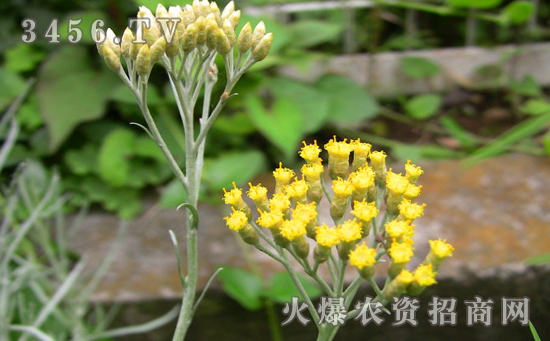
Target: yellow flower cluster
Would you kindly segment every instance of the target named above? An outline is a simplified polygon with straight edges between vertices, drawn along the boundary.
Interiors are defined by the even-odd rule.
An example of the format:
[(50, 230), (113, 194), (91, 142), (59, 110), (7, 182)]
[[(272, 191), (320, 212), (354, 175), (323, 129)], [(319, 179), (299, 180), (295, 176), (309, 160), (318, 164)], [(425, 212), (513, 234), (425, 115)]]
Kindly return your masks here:
[(266, 57), (270, 50), (273, 38), (272, 33), (266, 33), (265, 24), (261, 22), (252, 30), (250, 23), (245, 24), (238, 35), (235, 30), (240, 20), (241, 14), (235, 7), (233, 0), (221, 11), (215, 2), (193, 0), (192, 4), (183, 6), (170, 6), (167, 10), (161, 3), (157, 6), (155, 14), (147, 7), (141, 6), (137, 15), (137, 29), (133, 32), (129, 27), (125, 30), (121, 39), (116, 38), (112, 30), (108, 29), (106, 34), (98, 30), (95, 34), (99, 53), (104, 59), (109, 67), (117, 73), (121, 67), (121, 55), (127, 61), (133, 61), (137, 72), (140, 76), (149, 75), (152, 65), (164, 57), (173, 58), (181, 54), (189, 53), (195, 49), (202, 49), (208, 52), (214, 51), (222, 55), (228, 55), (235, 47), (239, 54), (245, 54), (248, 50), (255, 62), (260, 61)]
[[(373, 151), (370, 145), (359, 140), (339, 141), (335, 137), (324, 146), (328, 156), (328, 175), (332, 180), (331, 186), (326, 186), (323, 175), (325, 171), (320, 155), (322, 151), (316, 143), (304, 145), (298, 154), (307, 162), (301, 169), (301, 176), (281, 164), (273, 173), (275, 181), (275, 193), (268, 199), (266, 187), (249, 184), (248, 196), (254, 203), (259, 213), (255, 226), (260, 231), (260, 227), (268, 229), (272, 233), (275, 244), (294, 253), (304, 260), (309, 256), (309, 244), (314, 244), (313, 259), (318, 265), (326, 261), (336, 253), (341, 261), (357, 268), (362, 277), (369, 278), (373, 275), (375, 266), (382, 257), (387, 257), (391, 266), (388, 272), (390, 280), (384, 291), (384, 295), (397, 295), (420, 292), (425, 287), (436, 283), (435, 277), (442, 260), (452, 255), (453, 247), (442, 240), (430, 241), (431, 251), (424, 261), (412, 272), (406, 269), (414, 254), (413, 242), (414, 228), (413, 221), (423, 215), (425, 205), (412, 201), (419, 195), (421, 187), (416, 184), (423, 170), (407, 161), (404, 175), (386, 169), (386, 153)], [(245, 224), (243, 220), (250, 208), (243, 208), (242, 190), (235, 188), (225, 193), (224, 200), (236, 211), (226, 219), (230, 228), (236, 230)], [(332, 223), (319, 221), (318, 207), (323, 198), (329, 201)], [(244, 212), (236, 217), (237, 211)]]

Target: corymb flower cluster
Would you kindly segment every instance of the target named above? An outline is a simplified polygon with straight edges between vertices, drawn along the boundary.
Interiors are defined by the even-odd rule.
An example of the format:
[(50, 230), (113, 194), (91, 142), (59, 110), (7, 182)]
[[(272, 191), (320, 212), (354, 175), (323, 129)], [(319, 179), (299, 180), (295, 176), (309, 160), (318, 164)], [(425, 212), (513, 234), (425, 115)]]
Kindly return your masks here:
[(195, 0), (192, 5), (178, 6), (171, 6), (167, 10), (163, 5), (159, 4), (154, 15), (148, 7), (141, 6), (136, 19), (131, 19), (130, 24), (136, 24), (136, 31), (126, 28), (121, 39), (115, 36), (114, 32), (109, 28), (106, 33), (97, 30), (95, 40), (100, 42), (97, 45), (99, 53), (113, 71), (118, 72), (121, 67), (121, 55), (125, 59), (128, 65), (135, 65), (135, 70), (140, 77), (148, 75), (153, 65), (165, 56), (169, 59), (179, 57), (184, 61), (194, 50), (200, 50), (200, 54), (205, 56), (216, 52), (223, 56), (232, 55), (233, 49), (237, 50), (240, 58), (249, 52), (249, 57), (245, 62), (248, 66), (265, 58), (269, 52), (273, 38), (272, 33), (266, 33), (265, 24), (261, 22), (252, 30), (250, 23), (245, 24), (238, 35), (235, 31), (239, 23), (241, 15), (240, 11), (235, 9), (233, 0), (221, 11), (215, 2)]
[[(254, 203), (257, 208), (253, 209), (243, 200), (243, 190), (237, 187), (225, 192), (224, 201), (231, 206), (232, 213), (225, 219), (228, 227), (238, 232), (243, 240), (283, 262), (287, 253), (295, 257), (304, 268), (305, 272), (314, 278), (330, 294), (345, 294), (343, 279), (337, 276), (349, 265), (357, 268), (360, 278), (367, 279), (373, 285), (372, 278), (378, 263), (389, 262), (386, 285), (382, 288), (376, 288), (378, 301), (387, 304), (393, 298), (404, 294), (417, 295), (426, 287), (436, 283), (436, 274), (443, 260), (452, 255), (453, 247), (444, 240), (430, 240), (431, 250), (423, 262), (414, 269), (408, 270), (407, 265), (414, 255), (414, 220), (422, 216), (425, 205), (414, 202), (422, 189), (417, 183), (424, 170), (408, 161), (405, 165), (405, 175), (386, 168), (386, 154), (382, 151), (371, 151), (371, 145), (358, 140), (338, 141), (335, 137), (323, 147), (328, 153), (328, 167), (323, 166), (320, 156), (322, 150), (316, 143), (304, 145), (299, 154), (306, 161), (298, 176), (293, 170), (280, 165), (273, 173), (275, 184), (274, 194), (269, 197), (267, 188), (259, 184), (250, 186), (246, 194)], [(320, 221), (319, 208), (322, 200), (328, 200), (332, 222)], [(322, 264), (328, 265), (332, 279), (332, 285), (328, 285), (317, 274), (317, 269)], [(257, 218), (252, 211), (258, 211)]]

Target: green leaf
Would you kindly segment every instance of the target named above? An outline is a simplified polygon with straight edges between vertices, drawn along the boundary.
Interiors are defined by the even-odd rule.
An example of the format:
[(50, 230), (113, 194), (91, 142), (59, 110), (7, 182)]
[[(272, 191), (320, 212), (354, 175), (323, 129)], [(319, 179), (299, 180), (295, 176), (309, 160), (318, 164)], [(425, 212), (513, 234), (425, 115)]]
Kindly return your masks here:
[(436, 94), (423, 94), (414, 97), (408, 100), (405, 104), (404, 108), (407, 115), (420, 120), (429, 118), (435, 115), (439, 110), (441, 106), (442, 100), (441, 96)]
[(163, 153), (157, 144), (147, 135), (141, 135), (136, 137), (134, 150), (134, 154), (141, 157), (154, 159), (156, 161), (160, 163), (166, 164), (167, 162), (166, 158), (165, 158)]
[(42, 119), (39, 112), (37, 99), (35, 95), (31, 94), (18, 110), (17, 113), (16, 118), (19, 124), (24, 127), (29, 131), (33, 131), (39, 128), (43, 123)]
[(247, 115), (244, 113), (237, 113), (232, 115), (220, 115), (215, 121), (213, 125), (213, 129), (222, 133), (234, 135), (247, 135), (252, 133), (256, 130), (254, 126)]
[(418, 146), (398, 143), (391, 147), (392, 155), (396, 158), (402, 161), (413, 160), (425, 160), (454, 159), (459, 157), (463, 154), (452, 150), (435, 145), (424, 145)]
[(118, 81), (112, 72), (105, 67), (100, 70), (94, 70), (87, 51), (83, 46), (75, 45), (69, 45), (61, 48), (52, 54), (48, 60), (40, 68), (37, 86), (37, 92), (41, 114), (50, 134), (50, 151), (55, 151), (79, 123), (87, 121), (101, 117), (105, 112), (107, 101), (113, 90), (118, 85)]
[(550, 263), (550, 253), (545, 253), (547, 254), (544, 254), (529, 258), (524, 262), (529, 265), (536, 265)]
[(251, 120), (256, 127), (267, 139), (281, 150), (287, 160), (293, 159), (300, 140), (302, 139), (303, 125), (303, 119), (300, 113), (300, 108), (291, 100), (283, 98), (275, 100), (271, 108), (265, 109), (259, 96), (250, 95), (247, 99), (246, 104)]
[(166, 208), (173, 208), (178, 206), (186, 201), (186, 198), (183, 186), (178, 179), (174, 179), (168, 183), (164, 188), (160, 197), (159, 203), (161, 207)]
[[(263, 295), (266, 297), (270, 298), (279, 303), (283, 303), (290, 302), (293, 296), (303, 299), (302, 296), (296, 287), (290, 276), (287, 272), (280, 272), (273, 275), (268, 288), (264, 290)], [(298, 279), (304, 288), (308, 296), (312, 299), (319, 297), (322, 293), (321, 289), (303, 276), (298, 275)]]
[(519, 108), (521, 112), (522, 112), (529, 115), (539, 115), (543, 114), (548, 113), (550, 112), (550, 102), (546, 101), (547, 100), (535, 99), (531, 99), (527, 101)]
[(512, 90), (520, 95), (532, 97), (540, 97), (543, 93), (541, 88), (537, 81), (530, 75), (526, 75), (522, 80), (512, 80), (510, 84), (511, 91)]
[(77, 38), (75, 30), (79, 30), (82, 32), (82, 36), (78, 43), (96, 44), (92, 38), (92, 34), (91, 30), (94, 22), (99, 19), (106, 23), (102, 29), (106, 31), (109, 26), (108, 16), (104, 13), (100, 11), (84, 11), (80, 12), (75, 12), (71, 13), (63, 20), (59, 24), (60, 41), (68, 41), (69, 31), (69, 20), (76, 20), (81, 19), (82, 21), (77, 25), (73, 23), (71, 26), (72, 31), (71, 32), (72, 40)]
[(473, 147), (478, 144), (477, 140), (471, 133), (466, 130), (453, 118), (449, 116), (445, 116), (440, 119), (441, 124), (450, 135), (458, 141), (459, 141), (462, 146), (469, 148)]
[(233, 181), (241, 185), (252, 179), (256, 175), (265, 170), (266, 160), (264, 154), (259, 151), (252, 150), (241, 152), (232, 152), (224, 153), (219, 157), (215, 159), (206, 159), (204, 167), (203, 178), (210, 188), (217, 190), (230, 187)]
[(330, 103), (325, 93), (309, 85), (285, 78), (275, 78), (269, 81), (270, 91), (278, 98), (286, 98), (294, 101), (300, 108), (304, 123), (303, 130), (304, 134), (310, 134), (318, 131), (326, 122), (330, 113), (329, 109)]
[(110, 211), (115, 211), (120, 219), (127, 220), (133, 218), (142, 211), (143, 207), (141, 202), (139, 199), (139, 191), (134, 189), (126, 188), (109, 188), (108, 192), (104, 199), (103, 203), (105, 208)]
[(353, 125), (365, 120), (375, 118), (379, 111), (379, 106), (376, 100), (367, 93), (367, 91), (356, 83), (345, 77), (337, 75), (326, 75), (319, 80), (317, 87), (324, 92), (325, 96), (329, 99), (330, 103), (329, 110), (329, 121), (335, 123), (347, 125)]
[(544, 148), (544, 151), (546, 155), (550, 155), (550, 129), (547, 133), (543, 135), (542, 140), (542, 144)]
[(447, 2), (450, 6), (458, 8), (468, 8), (485, 9), (489, 9), (494, 8), (498, 6), (502, 3), (503, 0), (447, 0)]
[(291, 44), (294, 47), (306, 48), (329, 42), (335, 41), (340, 35), (343, 29), (343, 25), (340, 23), (333, 23), (325, 21), (315, 20), (300, 20), (295, 23), (288, 26), (290, 36), (292, 37)]
[(24, 80), (16, 73), (6, 69), (0, 67), (0, 111), (3, 111), (20, 93), (24, 91), (26, 84)]
[[(138, 6), (145, 6), (149, 8), (154, 14), (159, 2), (158, 0), (134, 0), (135, 4)], [(192, 0), (163, 0), (162, 3), (168, 10), (169, 5), (170, 6), (184, 6), (187, 4), (192, 4)]]
[(245, 308), (249, 310), (259, 310), (262, 306), (262, 302), (261, 298), (262, 290), (262, 283), (261, 278), (254, 274), (239, 268), (233, 267), (224, 267), (223, 271), (219, 273), (218, 277), (222, 284), (223, 289), (228, 295), (234, 299)]
[(112, 186), (119, 187), (125, 185), (130, 174), (130, 164), (128, 157), (133, 154), (135, 141), (136, 140), (135, 135), (131, 130), (120, 128), (111, 132), (105, 139), (100, 149), (98, 157), (98, 168), (100, 177), (105, 181)]
[(534, 4), (530, 1), (518, 0), (520, 1), (515, 1), (509, 4), (502, 10), (501, 15), (509, 22), (516, 25), (523, 24), (527, 22), (533, 13), (535, 9)]
[(400, 66), (402, 71), (409, 77), (415, 79), (425, 79), (437, 75), (441, 70), (440, 66), (434, 62), (426, 58), (418, 57), (407, 56), (400, 59)]
[(11, 71), (16, 72), (24, 72), (29, 71), (34, 69), (37, 64), (43, 60), (46, 55), (44, 51), (35, 47), (31, 44), (27, 44), (22, 42), (13, 46), (13, 47), (6, 51), (4, 55), (5, 59), (5, 68)]
[(528, 119), (518, 124), (497, 138), (490, 144), (479, 149), (463, 162), (465, 166), (470, 166), (486, 158), (497, 155), (505, 151), (510, 146), (524, 139), (531, 137), (547, 127), (550, 122), (550, 113), (539, 115)]
[(80, 175), (84, 175), (94, 173), (96, 169), (97, 165), (97, 158), (98, 154), (97, 147), (92, 144), (87, 144), (82, 148), (77, 150), (73, 149), (68, 151), (64, 154), (64, 162), (74, 174)]
[(541, 341), (541, 339), (536, 330), (534, 326), (530, 320), (529, 321), (529, 327), (532, 334), (534, 340), (537, 341)]

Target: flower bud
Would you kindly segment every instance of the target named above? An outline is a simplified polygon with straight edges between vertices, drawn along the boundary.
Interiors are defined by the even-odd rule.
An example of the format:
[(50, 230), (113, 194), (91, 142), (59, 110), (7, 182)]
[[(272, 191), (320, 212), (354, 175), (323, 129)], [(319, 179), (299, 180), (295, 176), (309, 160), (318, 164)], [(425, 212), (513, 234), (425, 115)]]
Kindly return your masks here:
[(138, 53), (136, 59), (136, 70), (138, 74), (138, 75), (143, 76), (149, 75), (151, 68), (152, 63), (151, 62), (151, 53), (148, 45), (147, 44), (143, 44)]
[(218, 37), (218, 26), (214, 18), (208, 17), (210, 18), (207, 18), (206, 26), (205, 31), (206, 29), (206, 46), (210, 49), (212, 50), (216, 49), (217, 45)]
[(386, 162), (385, 164), (386, 154), (382, 151), (375, 151), (370, 153), (369, 157), (371, 162), (371, 166), (375, 173), (375, 183), (379, 186), (383, 186), (385, 183), (387, 169), (386, 168)]
[(126, 28), (122, 37), (121, 46), (121, 52), (124, 57), (129, 58), (131, 57), (131, 51), (134, 38), (135, 39), (132, 31), (128, 28)]
[(371, 149), (371, 145), (367, 143), (363, 143), (358, 139), (350, 142), (353, 147), (353, 154), (352, 171), (355, 171), (362, 167), (367, 166), (367, 159)]
[(141, 44), (132, 42), (130, 49), (130, 55), (131, 59), (135, 61), (141, 48), (147, 44)]
[(162, 36), (152, 45), (150, 49), (151, 57), (151, 64), (153, 64), (157, 62), (161, 59), (164, 54), (166, 50), (166, 41), (164, 37), (165, 36)]
[(115, 43), (115, 39), (116, 41), (118, 39), (110, 27), (107, 31), (106, 38), (103, 44), (109, 47), (117, 56), (121, 56), (121, 49), (120, 45)]
[(112, 70), (116, 72), (120, 70), (121, 65), (120, 58), (110, 47), (104, 45), (104, 46), (101, 47), (102, 51), (102, 55), (108, 67)]
[(430, 251), (426, 257), (422, 264), (432, 264), (434, 271), (438, 270), (443, 260), (449, 257), (452, 257), (452, 252), (454, 251), (454, 247), (448, 243), (444, 240), (439, 239), (439, 240), (429, 240), (430, 247)]
[(232, 47), (228, 38), (222, 29), (218, 28), (216, 31), (216, 40), (217, 42), (216, 49), (219, 54), (224, 55), (230, 52)]
[(330, 209), (331, 216), (335, 221), (341, 219), (345, 214), (348, 202), (348, 198), (352, 195), (353, 187), (349, 181), (339, 178), (333, 181), (333, 185), (334, 197), (331, 202)]
[(262, 38), (258, 44), (252, 51), (252, 55), (256, 61), (260, 61), (264, 59), (268, 54), (270, 50), (272, 43), (273, 39), (273, 35), (272, 33), (268, 33)]
[(260, 21), (256, 26), (254, 29), (252, 36), (252, 48), (254, 48), (259, 44), (261, 40), (266, 34), (266, 29), (264, 21)]
[(228, 40), (230, 45), (232, 46), (235, 45), (237, 38), (235, 32), (235, 30), (229, 21), (230, 20), (226, 20), (223, 22), (222, 29)]
[(178, 35), (179, 34), (174, 34), (172, 40), (172, 42), (166, 45), (166, 53), (168, 57), (174, 57), (178, 55), (179, 51), (180, 43), (180, 39)]
[(247, 22), (240, 31), (237, 42), (238, 48), (240, 53), (243, 54), (251, 48), (252, 44), (252, 31), (251, 26), (249, 22)]
[(168, 17), (168, 13), (167, 9), (163, 5), (159, 3), (157, 6), (155, 14), (156, 19), (157, 18), (166, 18)]
[(435, 279), (437, 274), (434, 270), (432, 264), (420, 264), (415, 270), (413, 274), (414, 280), (410, 285), (408, 289), (408, 293), (412, 295), (418, 295), (428, 286), (433, 285), (437, 283)]
[(233, 13), (227, 18), (233, 27), (234, 28), (236, 28), (238, 26), (241, 16), (241, 11), (239, 10)]
[(337, 141), (335, 136), (328, 143), (324, 146), (329, 155), (328, 164), (329, 162), (329, 173), (330, 177), (334, 180), (338, 178), (346, 178), (348, 174), (350, 153), (351, 153), (353, 149), (351, 145), (345, 141)]
[(225, 7), (222, 12), (221, 15), (222, 20), (228, 19), (235, 11), (235, 8), (234, 1), (230, 1)]
[(386, 301), (390, 301), (394, 297), (399, 297), (405, 293), (410, 285), (414, 280), (414, 276), (410, 271), (406, 270), (402, 270), (384, 289), (383, 293)]
[(198, 26), (194, 24), (190, 24), (186, 29), (183, 36), (181, 44), (182, 46), (183, 51), (188, 52), (194, 49), (197, 45), (198, 38), (199, 32)]
[(186, 5), (183, 10), (181, 14), (182, 21), (186, 27), (194, 23), (197, 17), (193, 8), (191, 5)]
[(207, 35), (206, 24), (207, 26), (207, 21), (205, 17), (199, 17), (195, 22), (198, 32), (197, 40), (197, 44), (200, 45), (204, 44), (206, 41)]
[(348, 220), (343, 223), (337, 227), (337, 230), (340, 242), (338, 248), (338, 252), (341, 259), (348, 260), (350, 251), (354, 248), (357, 243), (362, 237), (362, 227), (361, 223), (354, 219), (352, 220)]
[(209, 16), (212, 15), (213, 15), (219, 27), (220, 26), (221, 26), (223, 22), (219, 8), (217, 4), (218, 3), (212, 2), (210, 4), (210, 12)]

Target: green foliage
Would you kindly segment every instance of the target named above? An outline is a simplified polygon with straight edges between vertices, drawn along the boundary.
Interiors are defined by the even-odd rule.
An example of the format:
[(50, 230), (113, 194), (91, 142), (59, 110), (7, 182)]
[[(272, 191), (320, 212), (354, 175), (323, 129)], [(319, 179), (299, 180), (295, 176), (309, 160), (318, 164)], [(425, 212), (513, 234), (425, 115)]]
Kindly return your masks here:
[(540, 99), (529, 99), (520, 107), (520, 111), (528, 115), (539, 115), (543, 114), (548, 113), (550, 112), (550, 102)]
[(527, 22), (533, 13), (535, 8), (533, 2), (524, 0), (519, 0), (513, 2), (509, 4), (503, 9), (501, 14), (507, 22), (517, 25), (523, 24)]
[(541, 341), (541, 339), (536, 330), (534, 326), (530, 320), (529, 322), (529, 328), (532, 334), (534, 340), (537, 341)]
[(439, 65), (432, 61), (426, 58), (418, 57), (407, 56), (400, 59), (400, 64), (401, 70), (409, 77), (415, 79), (424, 79), (432, 77), (440, 73), (441, 69)]
[(533, 257), (530, 258), (525, 261), (527, 265), (537, 265), (550, 263), (550, 253), (545, 253), (547, 254), (544, 254)]
[[(287, 272), (276, 273), (265, 286), (262, 279), (259, 275), (242, 269), (234, 267), (224, 267), (223, 271), (219, 273), (218, 277), (222, 283), (224, 291), (231, 297), (237, 301), (240, 305), (249, 310), (258, 310), (264, 307), (264, 300), (267, 299), (280, 303), (290, 302), (293, 296), (301, 297), (290, 276)], [(318, 287), (300, 274), (298, 278), (309, 297), (313, 299), (320, 296), (322, 292)]]
[(405, 103), (404, 107), (406, 114), (416, 119), (422, 120), (423, 119), (427, 119), (435, 115), (439, 110), (441, 106), (442, 100), (441, 96), (436, 94), (423, 94), (414, 97), (410, 99)]
[(537, 97), (542, 96), (542, 90), (540, 86), (536, 80), (532, 76), (528, 75), (523, 78), (524, 79), (518, 80), (512, 79), (509, 86), (511, 90), (515, 93), (519, 95), (533, 97)]
[(23, 79), (16, 73), (7, 69), (0, 68), (0, 110), (4, 110), (15, 98), (19, 94), (23, 91), (25, 87), (25, 83)]
[[(114, 75), (106, 68), (99, 70), (94, 70), (85, 48), (77, 45), (63, 47), (53, 54), (41, 67), (37, 87), (37, 93), (41, 114), (49, 132), (49, 149), (54, 152), (79, 123), (99, 118), (105, 113), (105, 109), (109, 96), (118, 84)], [(91, 92), (85, 89), (94, 89)]]
[(288, 27), (293, 40), (292, 45), (298, 48), (303, 48), (312, 47), (323, 43), (334, 42), (340, 35), (343, 29), (343, 25), (340, 23), (334, 23), (317, 20), (302, 20), (293, 24)]
[(486, 9), (491, 9), (496, 7), (500, 5), (503, 1), (504, 0), (447, 0), (447, 2), (450, 6), (458, 8), (465, 8)]
[(203, 180), (208, 187), (218, 192), (223, 188), (230, 188), (233, 180), (238, 185), (242, 185), (263, 171), (265, 171), (266, 161), (264, 154), (256, 150), (251, 150), (242, 152), (238, 151), (224, 153), (218, 157), (205, 160), (203, 175)]

